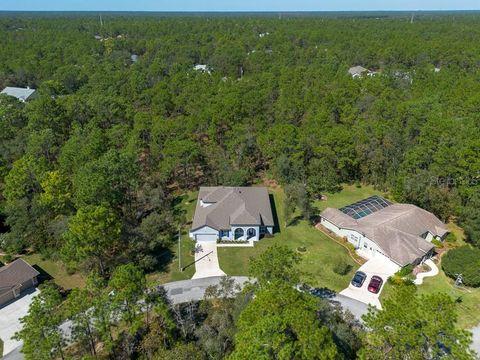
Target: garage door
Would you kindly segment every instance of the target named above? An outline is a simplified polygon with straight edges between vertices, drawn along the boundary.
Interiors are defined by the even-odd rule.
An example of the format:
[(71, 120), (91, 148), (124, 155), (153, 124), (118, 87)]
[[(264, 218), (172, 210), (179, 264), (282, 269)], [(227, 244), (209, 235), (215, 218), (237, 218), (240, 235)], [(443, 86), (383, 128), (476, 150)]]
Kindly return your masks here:
[(196, 240), (199, 241), (216, 241), (218, 236), (217, 234), (197, 234), (196, 236)]

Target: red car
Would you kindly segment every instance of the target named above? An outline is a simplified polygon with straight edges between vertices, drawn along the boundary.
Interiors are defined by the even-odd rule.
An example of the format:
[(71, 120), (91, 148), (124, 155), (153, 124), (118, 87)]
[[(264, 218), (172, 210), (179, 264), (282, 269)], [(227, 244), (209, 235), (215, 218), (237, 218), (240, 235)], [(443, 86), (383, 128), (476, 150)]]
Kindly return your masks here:
[(368, 286), (368, 291), (377, 294), (381, 288), (383, 281), (379, 276), (373, 276), (370, 281), (370, 282)]

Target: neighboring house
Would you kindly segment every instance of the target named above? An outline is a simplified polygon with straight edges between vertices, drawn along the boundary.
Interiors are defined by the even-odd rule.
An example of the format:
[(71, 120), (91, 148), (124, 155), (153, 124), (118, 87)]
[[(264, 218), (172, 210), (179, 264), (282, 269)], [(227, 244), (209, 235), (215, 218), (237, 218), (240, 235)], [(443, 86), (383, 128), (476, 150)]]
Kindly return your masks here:
[(257, 241), (262, 236), (266, 234), (273, 234), (273, 229), (274, 223), (268, 190), (264, 187), (225, 187), (202, 187), (200, 188), (190, 236), (194, 240), (205, 240), (209, 241), (224, 240), (252, 240)]
[(376, 75), (379, 73), (375, 71), (372, 71), (361, 66), (354, 66), (349, 69), (348, 72), (353, 78), (357, 78), (362, 77), (366, 72), (366, 75), (371, 77)]
[(35, 99), (37, 97), (37, 93), (35, 89), (30, 89), (29, 87), (25, 88), (11, 87), (6, 87), (6, 88), (2, 90), (0, 94), (3, 94), (17, 98), (19, 101), (24, 102)]
[(330, 208), (325, 209), (321, 214), (320, 224), (337, 235), (346, 238), (357, 250), (358, 254), (367, 259), (380, 256), (386, 257), (401, 267), (411, 264), (417, 265), (433, 255), (434, 247), (431, 243), (432, 239), (442, 240), (448, 232), (443, 222), (438, 219), (435, 215), (414, 205), (408, 204), (393, 204), (379, 196), (373, 196), (340, 209)]
[(209, 69), (208, 65), (202, 64), (198, 64), (194, 66), (194, 70), (197, 71), (205, 72), (209, 74), (211, 73), (210, 68)]
[(20, 296), (22, 292), (37, 285), (37, 277), (40, 273), (22, 259), (17, 259), (11, 263), (0, 268), (0, 306)]
[(131, 54), (130, 59), (132, 63), (137, 63), (139, 58), (140, 57), (136, 54)]
[(349, 69), (348, 72), (353, 78), (360, 77), (366, 72), (369, 70), (361, 66), (354, 66)]

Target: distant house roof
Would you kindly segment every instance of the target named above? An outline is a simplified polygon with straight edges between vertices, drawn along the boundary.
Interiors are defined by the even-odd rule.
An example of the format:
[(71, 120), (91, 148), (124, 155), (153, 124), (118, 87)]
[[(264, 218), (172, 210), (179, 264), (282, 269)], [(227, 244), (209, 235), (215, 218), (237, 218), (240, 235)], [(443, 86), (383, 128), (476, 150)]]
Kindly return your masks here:
[(226, 230), (230, 229), (232, 225), (256, 225), (273, 226), (274, 224), (268, 191), (265, 187), (201, 187), (199, 193), (194, 217), (192, 225), (192, 230), (198, 229), (204, 226), (208, 226), (217, 230)]
[(30, 265), (22, 259), (18, 259), (7, 265), (0, 268), (0, 295), (9, 291), (10, 291), (17, 286), (22, 284), (29, 280), (34, 278), (40, 274), (37, 270), (36, 270)]
[(353, 76), (359, 76), (363, 74), (363, 73), (368, 71), (369, 70), (361, 66), (353, 66), (355, 67), (351, 67), (348, 71), (349, 74)]
[(32, 98), (36, 91), (35, 89), (26, 88), (12, 87), (6, 87), (6, 88), (2, 90), (0, 94), (4, 94), (7, 95), (12, 96), (23, 102), (24, 102)]
[(433, 214), (414, 205), (408, 204), (389, 204), (389, 205), (358, 218), (352, 212), (350, 215), (343, 211), (333, 208), (327, 208), (321, 213), (321, 217), (341, 228), (353, 230), (360, 232), (369, 239), (375, 242), (384, 252), (389, 257), (398, 264), (402, 266), (409, 264), (432, 249), (433, 245), (422, 237), (428, 232), (435, 236), (443, 237), (448, 231), (443, 223)]
[(198, 71), (202, 71), (205, 72), (210, 73), (210, 67), (209, 69), (208, 65), (202, 64), (198, 64), (194, 66), (194, 70)]

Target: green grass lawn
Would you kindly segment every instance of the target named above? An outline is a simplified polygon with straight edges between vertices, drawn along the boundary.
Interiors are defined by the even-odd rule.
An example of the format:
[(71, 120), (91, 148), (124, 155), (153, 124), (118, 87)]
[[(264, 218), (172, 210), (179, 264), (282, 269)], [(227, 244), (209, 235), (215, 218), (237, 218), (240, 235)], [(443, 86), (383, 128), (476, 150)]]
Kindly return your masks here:
[(181, 267), (185, 267), (194, 262), (194, 256), (192, 252), (194, 249), (194, 242), (189, 238), (188, 234), (191, 226), (191, 222), (195, 208), (198, 192), (188, 192), (178, 197), (178, 202), (175, 208), (175, 210), (181, 214), (186, 221), (182, 227), (180, 246), (180, 252), (179, 254), (178, 242), (176, 238), (170, 250), (165, 252), (165, 257), (170, 257), (171, 259), (166, 268), (147, 274), (147, 281), (150, 286), (161, 284), (174, 281), (190, 279), (193, 275), (195, 271), (195, 265), (188, 266), (182, 273), (179, 268), (179, 257)]
[[(283, 214), (283, 204), (284, 194), (282, 190), (278, 188), (270, 191), (273, 195), (279, 220), (280, 231), (272, 238), (265, 238), (255, 244), (254, 248), (218, 248), (220, 266), (228, 275), (248, 275), (248, 265), (250, 257), (258, 256), (270, 246), (274, 244), (284, 244), (294, 249), (300, 246), (306, 246), (307, 252), (301, 255), (303, 259), (299, 266), (301, 271), (306, 274), (304, 280), (313, 286), (324, 287), (337, 291), (345, 289), (358, 266), (349, 256), (346, 249), (327, 237), (303, 219), (285, 228)], [(337, 194), (329, 194), (328, 206), (345, 205), (350, 202), (354, 202), (372, 194), (379, 193), (370, 188), (358, 188), (348, 186), (345, 190)], [(351, 270), (345, 275), (336, 274), (333, 270), (334, 266), (341, 261), (345, 262), (351, 266)], [(319, 209), (321, 204), (315, 204)]]
[(32, 254), (23, 256), (21, 258), (37, 269), (41, 274), (39, 278), (40, 281), (45, 280), (53, 280), (58, 285), (65, 289), (80, 288), (85, 285), (85, 279), (80, 273), (68, 274), (62, 262), (48, 259), (43, 259), (40, 254)]
[(314, 206), (321, 211), (328, 207), (336, 208), (340, 208), (371, 196), (376, 195), (386, 196), (386, 194), (373, 188), (372, 186), (366, 185), (362, 185), (360, 188), (355, 185), (351, 185), (345, 184), (340, 192), (334, 193), (327, 193), (323, 194), (327, 197), (327, 200), (318, 200), (314, 202)]
[(65, 289), (82, 288), (85, 284), (85, 280), (83, 276), (78, 272), (73, 274), (68, 274), (63, 264), (59, 261), (55, 261), (47, 259), (42, 259), (41, 254), (33, 254), (21, 257), (31, 265), (40, 268), (53, 278), (52, 280), (60, 286)]

